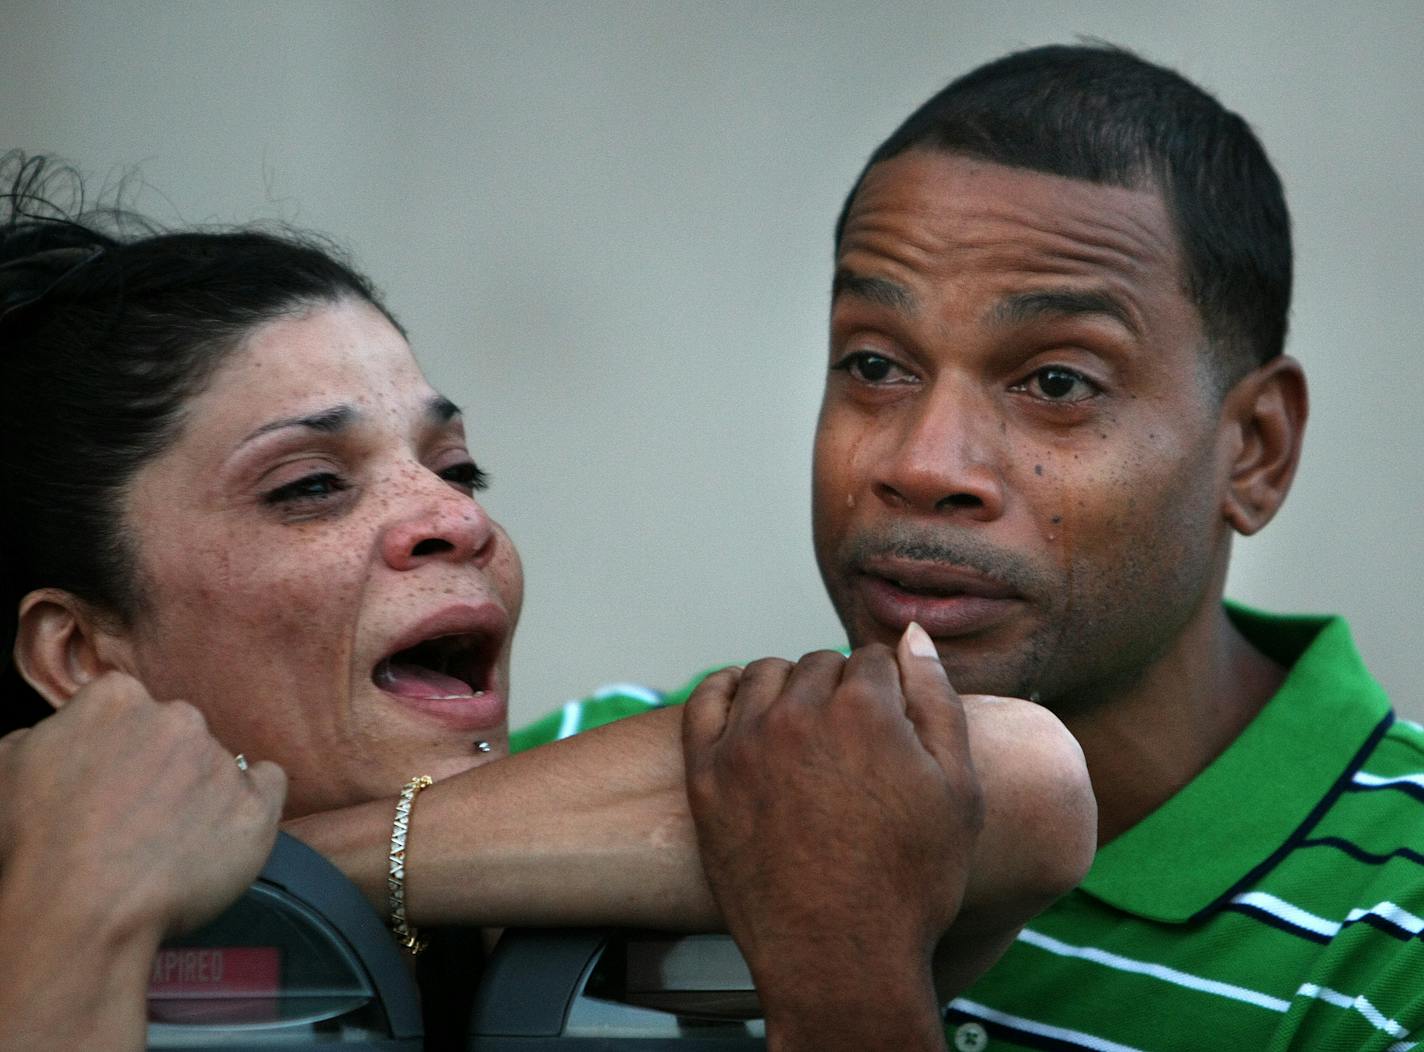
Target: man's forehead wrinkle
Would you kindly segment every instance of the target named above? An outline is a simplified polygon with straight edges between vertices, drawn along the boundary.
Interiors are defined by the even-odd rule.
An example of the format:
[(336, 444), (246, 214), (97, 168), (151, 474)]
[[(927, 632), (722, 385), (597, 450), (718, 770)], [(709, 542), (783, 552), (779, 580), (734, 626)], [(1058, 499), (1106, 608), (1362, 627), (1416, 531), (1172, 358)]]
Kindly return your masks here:
[[(849, 292), (869, 301), (912, 315), (921, 307), (913, 285), (920, 276), (942, 271), (945, 258), (957, 249), (954, 239), (945, 237), (928, 216), (923, 222), (903, 209), (871, 211), (867, 209), (848, 222), (838, 258), (837, 280), (832, 294)], [(856, 279), (853, 285), (844, 279)]]

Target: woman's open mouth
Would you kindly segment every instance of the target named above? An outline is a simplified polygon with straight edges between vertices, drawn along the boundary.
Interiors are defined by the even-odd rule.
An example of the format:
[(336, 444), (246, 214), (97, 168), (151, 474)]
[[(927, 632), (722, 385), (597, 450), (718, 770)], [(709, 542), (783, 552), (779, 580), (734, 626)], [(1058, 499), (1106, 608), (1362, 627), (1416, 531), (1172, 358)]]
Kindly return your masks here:
[(378, 662), (372, 674), (373, 681), (382, 689), (402, 697), (429, 700), (453, 700), (472, 697), (487, 690), (490, 664), (485, 658), (479, 640), (470, 636), (451, 635), (431, 639), (400, 651)]
[[(422, 712), (465, 729), (490, 728), (503, 722), (507, 715), (507, 701), (501, 694), (496, 665), (505, 633), (502, 626), (489, 618), (452, 618), (447, 616), (431, 620), (406, 637), (415, 639), (377, 661), (371, 672), (371, 680), (381, 691)], [(467, 622), (456, 627), (455, 619)]]

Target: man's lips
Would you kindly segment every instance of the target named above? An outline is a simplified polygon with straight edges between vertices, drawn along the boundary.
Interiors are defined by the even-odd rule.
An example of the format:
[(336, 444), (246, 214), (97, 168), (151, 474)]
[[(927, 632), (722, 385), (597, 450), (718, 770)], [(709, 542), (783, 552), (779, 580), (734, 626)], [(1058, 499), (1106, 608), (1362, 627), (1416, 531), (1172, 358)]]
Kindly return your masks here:
[(1012, 615), (1024, 599), (1014, 587), (965, 567), (893, 557), (878, 557), (867, 560), (853, 570), (852, 584), (868, 614), (878, 623), (899, 634), (911, 620), (918, 622), (931, 636), (944, 637), (967, 635), (990, 628)]

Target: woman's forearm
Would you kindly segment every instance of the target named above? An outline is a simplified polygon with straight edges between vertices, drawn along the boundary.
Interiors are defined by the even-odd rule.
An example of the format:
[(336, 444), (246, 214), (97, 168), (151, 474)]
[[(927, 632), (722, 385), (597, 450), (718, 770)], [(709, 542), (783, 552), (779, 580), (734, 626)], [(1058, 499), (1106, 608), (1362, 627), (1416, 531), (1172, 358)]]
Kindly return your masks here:
[[(417, 798), (407, 850), (407, 913), (416, 924), (553, 925), (613, 924), (683, 930), (716, 928), (720, 920), (704, 877), (685, 793), (680, 739), (682, 710), (673, 707), (633, 717), (482, 767), (436, 784)], [(985, 822), (974, 849), (964, 908), (970, 912), (1006, 905), (1026, 917), (1074, 884), (1092, 859), (1093, 801), (1076, 744), (1053, 716), (1029, 703), (971, 698), (964, 699), (975, 766), (984, 792)], [(285, 828), (333, 860), (384, 914), (388, 850), (395, 800), (391, 799), (290, 821)]]
[[(414, 809), (407, 848), (406, 893), (408, 915), (416, 924), (553, 925), (619, 924), (684, 929), (716, 927), (717, 917), (701, 868), (683, 786), (679, 709), (663, 709), (625, 720), (489, 764), (441, 782), (420, 794)], [(284, 827), (333, 860), (381, 911), (385, 911), (387, 856), (394, 805), (393, 799), (294, 820)]]

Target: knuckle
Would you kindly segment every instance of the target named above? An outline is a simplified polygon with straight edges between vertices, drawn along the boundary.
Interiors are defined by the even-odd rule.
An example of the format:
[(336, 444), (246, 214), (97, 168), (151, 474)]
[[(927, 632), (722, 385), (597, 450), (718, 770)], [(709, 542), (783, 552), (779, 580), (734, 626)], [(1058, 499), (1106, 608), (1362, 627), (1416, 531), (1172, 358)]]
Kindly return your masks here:
[(128, 674), (115, 670), (106, 670), (87, 683), (83, 689), (88, 696), (103, 697), (106, 705), (140, 706), (150, 700), (146, 691), (138, 680)]
[(868, 660), (881, 661), (893, 658), (895, 653), (893, 648), (882, 642), (872, 642), (858, 649), (858, 653)]
[(757, 680), (786, 675), (791, 669), (791, 663), (784, 659), (773, 657), (757, 659), (747, 665), (743, 673), (743, 678)]
[(729, 694), (740, 676), (740, 670), (731, 668), (719, 670), (710, 674), (697, 684), (685, 703), (686, 706), (701, 706), (706, 704), (718, 695)]
[(207, 736), (208, 728), (206, 717), (197, 707), (186, 701), (175, 700), (162, 705), (163, 712), (175, 730), (186, 735), (195, 736)]
[(877, 708), (888, 703), (884, 692), (871, 683), (863, 679), (855, 679), (844, 682), (831, 698), (834, 707), (860, 710), (868, 708)]
[(819, 649), (803, 654), (797, 665), (832, 666), (843, 664), (847, 657), (838, 651), (827, 649)]

